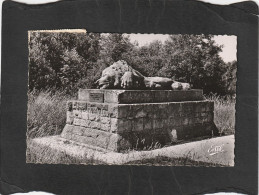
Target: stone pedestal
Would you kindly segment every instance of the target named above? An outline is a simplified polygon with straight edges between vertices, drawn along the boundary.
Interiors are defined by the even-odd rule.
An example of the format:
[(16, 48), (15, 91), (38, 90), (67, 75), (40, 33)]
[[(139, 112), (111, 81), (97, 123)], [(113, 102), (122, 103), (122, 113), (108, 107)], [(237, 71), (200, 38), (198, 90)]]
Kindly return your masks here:
[(210, 136), (217, 131), (213, 122), (214, 110), (214, 102), (205, 100), (203, 98), (202, 90), (177, 91), (167, 90), (150, 90), (146, 91), (130, 90), (103, 90), (81, 89), (79, 92), (79, 100), (67, 102), (67, 123), (61, 135), (61, 137), (101, 148), (111, 151), (117, 151), (126, 150), (132, 148), (144, 148), (153, 147), (158, 144), (165, 145), (172, 142), (176, 142), (180, 140), (186, 140), (197, 137), (206, 136)]

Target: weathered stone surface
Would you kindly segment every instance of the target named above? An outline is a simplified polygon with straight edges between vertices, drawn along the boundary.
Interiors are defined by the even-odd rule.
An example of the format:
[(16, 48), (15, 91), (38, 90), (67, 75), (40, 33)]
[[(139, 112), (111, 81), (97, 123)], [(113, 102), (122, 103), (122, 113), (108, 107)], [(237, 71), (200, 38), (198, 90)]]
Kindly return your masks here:
[(144, 119), (142, 118), (135, 118), (137, 119), (133, 119), (132, 122), (132, 131), (141, 131), (139, 132), (143, 131), (144, 127)]
[(73, 124), (74, 117), (73, 112), (69, 111), (67, 111), (66, 122), (66, 124)]
[[(79, 89), (78, 95), (78, 99), (84, 101), (90, 102), (107, 103), (127, 104), (140, 103), (148, 103), (171, 102), (194, 101), (204, 100), (203, 99), (203, 93), (201, 89), (195, 89), (183, 91), (179, 90), (124, 90), (111, 90), (107, 89), (103, 90), (99, 89)], [(92, 94), (103, 94), (103, 102), (101, 102), (92, 98), (90, 98)]]
[(143, 129), (146, 130), (152, 130), (153, 128), (153, 122), (152, 118), (150, 118), (146, 117), (148, 118), (143, 118)]
[[(214, 114), (214, 101), (201, 100), (203, 99), (201, 90), (180, 91), (162, 90), (135, 91), (133, 90), (79, 90), (79, 100), (69, 101), (67, 104), (67, 124), (62, 133), (62, 136), (68, 139), (92, 145), (114, 151), (126, 150), (130, 148), (138, 148), (149, 147), (155, 144), (166, 144), (180, 140), (186, 140), (203, 136), (209, 136), (217, 134), (217, 130), (213, 122)], [(189, 97), (193, 101), (179, 101), (184, 99), (188, 100)], [(92, 92), (95, 93), (90, 99), (90, 95)], [(99, 95), (97, 93), (103, 94), (103, 98)], [(195, 98), (199, 101), (194, 102)]]
[[(161, 103), (126, 104), (109, 104), (91, 103), (85, 104), (85, 102), (79, 101), (72, 101), (72, 111), (67, 111), (67, 124), (72, 124), (78, 126), (89, 127), (95, 129), (100, 129), (105, 131), (118, 132), (141, 131), (145, 129), (175, 127), (173, 126), (189, 125), (209, 122), (213, 122), (213, 102), (204, 100), (204, 101), (175, 102)], [(79, 104), (87, 106), (79, 108)]]
[(124, 119), (111, 118), (111, 132), (118, 132), (116, 133), (128, 132), (132, 131), (133, 120), (132, 122), (132, 120)]

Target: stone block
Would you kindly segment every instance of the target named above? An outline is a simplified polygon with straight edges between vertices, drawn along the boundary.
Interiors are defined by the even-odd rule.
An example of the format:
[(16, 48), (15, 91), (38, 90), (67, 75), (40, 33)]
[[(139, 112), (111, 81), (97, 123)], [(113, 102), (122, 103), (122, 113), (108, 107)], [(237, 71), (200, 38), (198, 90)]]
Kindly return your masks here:
[(207, 101), (205, 102), (200, 102), (201, 107), (201, 111), (199, 112), (206, 112), (207, 108)]
[(111, 129), (111, 128), (110, 124), (107, 123), (103, 124), (104, 123), (100, 124), (100, 129), (106, 131), (110, 131)]
[(162, 119), (168, 118), (168, 117), (171, 113), (170, 114), (168, 107), (169, 109), (169, 104), (167, 103), (157, 103), (159, 104), (154, 104), (153, 107), (153, 118)]
[(119, 140), (117, 146), (117, 150), (118, 152), (128, 150), (132, 148), (132, 142), (129, 140), (122, 138), (120, 139)]
[(177, 130), (178, 139), (183, 140), (184, 140), (197, 137), (206, 136), (212, 136), (213, 128), (213, 126), (209, 123), (204, 123), (202, 124), (198, 124), (191, 126), (183, 126), (176, 128)]
[(109, 140), (107, 146), (107, 150), (115, 151), (118, 152), (119, 150), (119, 146), (118, 142), (121, 140), (121, 136), (117, 134), (112, 134), (109, 138)]
[(74, 118), (73, 123), (73, 125), (80, 126), (81, 126), (81, 120), (78, 118)]
[[(169, 90), (161, 90), (158, 92), (154, 92), (154, 96), (153, 94), (155, 100), (160, 100), (158, 101), (154, 101), (157, 102), (170, 102), (172, 100), (176, 100), (175, 97), (175, 92), (171, 93), (171, 91)], [(167, 94), (174, 94), (174, 96), (172, 95), (171, 97)]]
[(73, 112), (69, 111), (67, 111), (66, 120), (66, 124), (73, 124), (74, 117)]
[[(116, 142), (120, 141), (118, 139), (114, 139), (114, 137), (116, 138), (115, 134), (98, 130), (93, 130), (90, 128), (78, 127), (70, 125), (66, 125), (61, 135), (63, 138), (87, 144), (104, 148), (109, 150), (116, 151), (117, 149), (115, 146), (111, 147), (113, 145), (118, 143)], [(113, 137), (113, 139), (109, 139), (111, 138), (112, 135)]]
[(165, 118), (161, 120), (163, 121), (162, 122), (163, 128), (165, 128), (169, 127), (170, 122), (169, 124), (170, 119), (169, 118)]
[(197, 117), (196, 116), (193, 120), (194, 125), (195, 124), (199, 124), (203, 122), (203, 120), (201, 116)]
[(174, 117), (170, 117), (169, 119), (168, 117), (168, 127), (172, 127), (176, 126), (175, 123), (176, 125), (175, 118)]
[(132, 131), (143, 131), (144, 127), (144, 119), (142, 118), (136, 118), (132, 120)]
[(212, 111), (213, 113), (214, 109), (214, 102), (212, 101), (207, 101), (206, 110), (207, 112), (211, 112)]
[(90, 121), (89, 124), (89, 126), (87, 127), (94, 129), (101, 129), (101, 123), (99, 122), (94, 121)]
[(163, 119), (153, 119), (153, 129), (159, 129), (163, 128), (164, 123), (163, 125)]
[(175, 115), (179, 115), (180, 112), (182, 112), (182, 104), (180, 103), (169, 103), (168, 106), (167, 111), (168, 109), (168, 114), (169, 112), (171, 116)]
[(205, 112), (203, 112), (201, 113), (200, 114), (201, 117), (206, 117), (207, 115), (207, 113)]
[(81, 126), (86, 127), (90, 126), (89, 125), (90, 120), (89, 122), (89, 120), (81, 119), (81, 123), (80, 121)]
[(214, 120), (214, 112), (208, 112), (207, 117), (207, 122), (213, 122)]
[(200, 117), (200, 112), (195, 112), (194, 115), (194, 117), (198, 117), (196, 118)]
[(118, 119), (116, 118), (111, 118), (111, 132), (116, 132), (118, 128)]
[(182, 120), (182, 125), (188, 125), (189, 123), (189, 118), (185, 117), (183, 117)]
[(131, 110), (132, 105), (117, 105), (118, 107), (118, 113), (116, 117), (117, 118), (128, 118), (128, 117), (132, 111)]
[(118, 105), (116, 104), (110, 104), (108, 107), (108, 112), (110, 116), (110, 117), (114, 118), (118, 118), (119, 116), (119, 112)]
[[(84, 101), (90, 102), (107, 103), (127, 104), (142, 103), (150, 103), (167, 102), (190, 101), (204, 100), (203, 99), (203, 91), (199, 89), (194, 89), (185, 91), (179, 90), (111, 90), (107, 89), (103, 90), (99, 89), (80, 89), (78, 93), (78, 99)], [(98, 97), (90, 99), (92, 95)]]
[(180, 117), (173, 117), (175, 116), (168, 118), (168, 127), (170, 127), (181, 126), (182, 124), (182, 120), (184, 120)]
[(130, 132), (132, 129), (132, 120), (122, 119), (111, 118), (111, 132), (121, 133), (126, 132)]
[(153, 129), (153, 119), (151, 118), (143, 118), (143, 129), (145, 130), (149, 130)]
[(79, 127), (74, 127), (73, 130), (72, 135), (78, 135), (83, 136), (84, 134), (84, 129)]
[(194, 125), (195, 123), (194, 122), (194, 118), (192, 117), (191, 116), (188, 120), (188, 125)]
[(192, 103), (193, 102), (183, 102), (181, 103), (182, 107), (182, 110), (180, 111), (186, 114), (192, 113), (194, 109), (194, 107)]
[(82, 118), (82, 114), (80, 110), (73, 110), (73, 114), (75, 118)]
[(145, 109), (144, 111), (144, 107), (143, 104), (132, 104), (131, 103), (130, 108), (128, 111), (128, 118), (132, 119), (135, 118), (143, 118), (147, 116), (147, 113)]
[(66, 134), (71, 134), (73, 131), (74, 125), (67, 125), (69, 124), (65, 125), (65, 126), (61, 134), (62, 136), (63, 134), (63, 138)]
[(154, 105), (156, 104), (151, 104), (147, 103), (149, 104), (143, 104), (143, 112), (146, 113), (146, 117), (151, 118), (153, 118), (154, 114)]
[(97, 114), (90, 113), (88, 114), (89, 120), (94, 121), (96, 120), (98, 116), (97, 115)]
[[(193, 105), (193, 111), (197, 113), (203, 112), (202, 111), (202, 109), (204, 105), (200, 102), (194, 102)], [(206, 110), (206, 109), (205, 108), (205, 110)]]
[(125, 91), (119, 95), (118, 99), (118, 103), (128, 104), (141, 103), (149, 103), (154, 102), (155, 98), (154, 96), (154, 92), (151, 90), (146, 90), (142, 91), (138, 90), (132, 90), (128, 91)]
[(101, 115), (100, 120), (100, 122), (104, 124), (110, 124), (111, 118), (109, 117), (102, 117)]
[(82, 117), (82, 119), (87, 120), (89, 119), (89, 115), (87, 111), (82, 111), (81, 115)]

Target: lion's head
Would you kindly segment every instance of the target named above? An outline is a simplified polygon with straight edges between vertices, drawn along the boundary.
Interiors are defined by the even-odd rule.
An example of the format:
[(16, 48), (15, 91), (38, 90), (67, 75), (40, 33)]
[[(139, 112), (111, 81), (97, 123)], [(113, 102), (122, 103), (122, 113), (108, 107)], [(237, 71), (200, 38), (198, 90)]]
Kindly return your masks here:
[(128, 66), (126, 62), (122, 60), (121, 60), (114, 63), (113, 64), (102, 71), (102, 75), (101, 78), (96, 81), (100, 89), (103, 89), (120, 88), (121, 81), (121, 77), (123, 76), (125, 72), (130, 71), (132, 71), (132, 67)]

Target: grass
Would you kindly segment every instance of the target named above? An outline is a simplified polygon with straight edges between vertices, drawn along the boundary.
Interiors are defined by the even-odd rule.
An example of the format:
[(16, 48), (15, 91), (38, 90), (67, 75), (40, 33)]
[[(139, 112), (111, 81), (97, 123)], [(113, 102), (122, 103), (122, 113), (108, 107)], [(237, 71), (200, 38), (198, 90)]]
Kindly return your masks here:
[(64, 151), (57, 150), (52, 148), (40, 145), (36, 143), (29, 139), (28, 141), (27, 139), (26, 161), (28, 163), (34, 163), (45, 164), (43, 163), (50, 164), (80, 164), (84, 161), (84, 164), (106, 164), (103, 162), (95, 160), (92, 158), (87, 158), (83, 156), (73, 156)]
[(214, 102), (214, 122), (220, 132), (220, 134), (231, 135), (229, 134), (234, 134), (235, 130), (235, 99), (230, 97), (230, 96), (221, 97), (216, 95), (209, 95), (211, 96), (207, 96), (206, 99), (215, 101)]
[(66, 101), (74, 98), (58, 91), (54, 94), (48, 91), (44, 91), (40, 92), (33, 91), (28, 93), (28, 101), (27, 124), (27, 137), (31, 138), (48, 136), (51, 135), (56, 135), (61, 133), (66, 121)]

